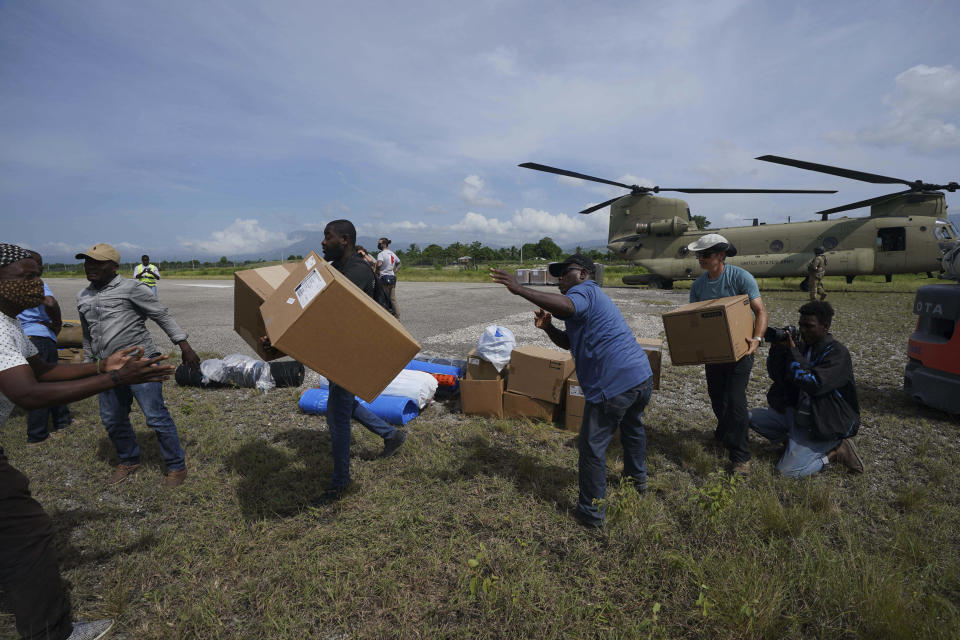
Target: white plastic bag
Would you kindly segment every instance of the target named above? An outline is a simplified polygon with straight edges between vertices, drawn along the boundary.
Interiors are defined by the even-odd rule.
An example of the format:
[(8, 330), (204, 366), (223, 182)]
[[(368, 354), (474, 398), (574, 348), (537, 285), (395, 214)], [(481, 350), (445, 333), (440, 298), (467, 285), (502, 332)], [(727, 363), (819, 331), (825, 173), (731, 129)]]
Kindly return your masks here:
[(481, 357), (492, 363), (499, 372), (509, 363), (511, 354), (516, 346), (516, 339), (511, 330), (501, 326), (492, 325), (485, 328), (484, 332), (479, 340), (477, 349)]
[(261, 360), (240, 354), (232, 354), (221, 360), (217, 359), (209, 359), (201, 362), (200, 369), (203, 377), (202, 384), (213, 382), (224, 384), (233, 383), (240, 387), (251, 388), (255, 387), (261, 391), (265, 392), (276, 387), (269, 364)]
[[(398, 396), (413, 399), (421, 410), (433, 399), (438, 387), (438, 381), (434, 376), (426, 372), (403, 369), (379, 395)], [(318, 373), (317, 387), (329, 387), (328, 379)]]

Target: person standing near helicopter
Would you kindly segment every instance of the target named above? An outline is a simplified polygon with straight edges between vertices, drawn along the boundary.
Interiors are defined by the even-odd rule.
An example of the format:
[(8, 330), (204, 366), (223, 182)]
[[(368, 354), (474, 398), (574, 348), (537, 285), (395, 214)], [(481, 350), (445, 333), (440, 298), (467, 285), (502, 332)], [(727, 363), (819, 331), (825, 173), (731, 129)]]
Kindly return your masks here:
[(747, 475), (750, 469), (749, 434), (749, 421), (746, 392), (756, 352), (767, 327), (768, 317), (755, 278), (747, 271), (734, 265), (725, 265), (725, 258), (736, 254), (736, 248), (722, 235), (708, 232), (686, 248), (694, 252), (704, 272), (692, 283), (688, 301), (693, 302), (746, 294), (749, 298), (754, 317), (753, 338), (747, 338), (748, 351), (739, 361), (705, 364), (705, 372), (708, 394), (718, 423), (713, 436), (725, 446), (729, 453), (732, 472)]
[(821, 245), (814, 248), (814, 258), (808, 263), (807, 268), (808, 275), (807, 284), (810, 301), (815, 301), (818, 297), (822, 302), (826, 297), (826, 293), (822, 284), (822, 279), (825, 273), (825, 267), (827, 263), (825, 256), (825, 250)]

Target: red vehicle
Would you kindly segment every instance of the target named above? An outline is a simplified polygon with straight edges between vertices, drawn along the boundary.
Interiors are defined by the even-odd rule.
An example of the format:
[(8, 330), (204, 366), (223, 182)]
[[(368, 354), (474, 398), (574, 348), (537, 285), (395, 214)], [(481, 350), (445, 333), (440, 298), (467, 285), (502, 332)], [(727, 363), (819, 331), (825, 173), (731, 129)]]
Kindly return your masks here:
[[(960, 284), (948, 285), (931, 285), (922, 287), (917, 291), (914, 303), (914, 312), (919, 316), (916, 329), (909, 339), (908, 350), (909, 357), (904, 379), (904, 390), (913, 399), (929, 406), (955, 414), (960, 414)], [(943, 257), (944, 276), (960, 281), (960, 249), (954, 248)]]

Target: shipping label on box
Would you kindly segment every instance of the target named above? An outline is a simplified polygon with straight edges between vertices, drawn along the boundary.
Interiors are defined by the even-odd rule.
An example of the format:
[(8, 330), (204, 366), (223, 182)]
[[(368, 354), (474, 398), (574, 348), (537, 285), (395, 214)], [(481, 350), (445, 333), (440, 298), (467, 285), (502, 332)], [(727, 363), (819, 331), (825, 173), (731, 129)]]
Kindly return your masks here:
[(660, 383), (662, 360), (662, 350), (663, 346), (662, 339), (658, 338), (638, 338), (637, 341), (645, 351), (652, 371), (654, 386), (654, 390), (660, 390)]
[(267, 334), (260, 312), (260, 306), (284, 281), (296, 267), (298, 263), (284, 263), (284, 264), (235, 272), (234, 307), (234, 330), (257, 354), (261, 359), (270, 360), (281, 356), (264, 352), (258, 338)]
[(496, 367), (490, 362), (480, 356), (479, 350), (475, 348), (468, 353), (466, 361), (466, 378), (474, 380), (496, 380), (504, 378), (508, 372), (506, 365), (501, 371), (497, 371)]
[(473, 380), (464, 378), (459, 381), (460, 385), (461, 409), (464, 414), (503, 418), (503, 380)]
[(563, 399), (564, 383), (574, 369), (573, 357), (568, 353), (536, 346), (523, 346), (513, 350), (509, 367), (509, 375), (507, 381), (507, 391), (528, 396), (556, 404)]
[(559, 415), (559, 404), (507, 391), (503, 395), (503, 411), (504, 417), (525, 417), (554, 422)]
[(687, 304), (662, 316), (672, 363), (676, 365), (735, 362), (745, 355), (748, 349), (748, 338), (752, 337), (754, 317), (746, 294)]
[(579, 383), (576, 374), (574, 373), (567, 379), (566, 384), (564, 420), (564, 425), (567, 430), (579, 432), (581, 425), (586, 403), (583, 390)]
[(293, 263), (294, 269), (260, 307), (266, 332), (275, 347), (368, 402), (373, 400), (420, 350), (420, 346), (399, 321), (330, 264), (312, 252), (304, 261)]

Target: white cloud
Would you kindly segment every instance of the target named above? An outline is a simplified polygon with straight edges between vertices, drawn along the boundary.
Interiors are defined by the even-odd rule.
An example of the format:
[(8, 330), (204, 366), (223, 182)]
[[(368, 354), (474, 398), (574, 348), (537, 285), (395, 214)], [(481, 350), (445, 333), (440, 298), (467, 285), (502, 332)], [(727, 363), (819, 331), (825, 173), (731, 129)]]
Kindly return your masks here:
[(524, 208), (516, 212), (508, 221), (486, 216), (475, 212), (468, 212), (461, 221), (448, 228), (452, 231), (473, 233), (490, 238), (515, 241), (526, 241), (549, 236), (559, 242), (569, 242), (606, 236), (607, 217), (602, 215), (594, 216), (571, 216), (562, 213), (556, 214), (532, 208)]
[(494, 50), (481, 55), (481, 60), (496, 71), (504, 75), (510, 76), (514, 76), (518, 74), (517, 61), (517, 52), (510, 48), (501, 45)]
[(422, 230), (430, 227), (422, 221), (415, 222), (411, 221), (406, 220), (399, 222), (387, 225), (390, 230), (400, 230), (404, 231), (411, 230)]
[(461, 197), (468, 203), (475, 206), (494, 207), (499, 207), (504, 204), (499, 200), (482, 194), (485, 188), (485, 181), (479, 175), (470, 175), (463, 179), (461, 190)]
[(213, 232), (208, 240), (181, 240), (180, 244), (185, 249), (208, 254), (235, 255), (270, 249), (287, 245), (292, 241), (285, 233), (270, 231), (261, 227), (257, 219), (236, 219), (231, 225), (222, 230)]
[[(960, 72), (949, 65), (941, 67), (917, 65), (896, 76), (894, 91), (883, 100), (891, 110), (887, 121), (881, 124), (863, 128), (854, 135), (861, 142), (878, 146), (902, 145), (922, 153), (929, 153), (941, 150), (960, 148)], [(841, 140), (845, 137), (841, 132), (828, 135), (832, 139)]]

